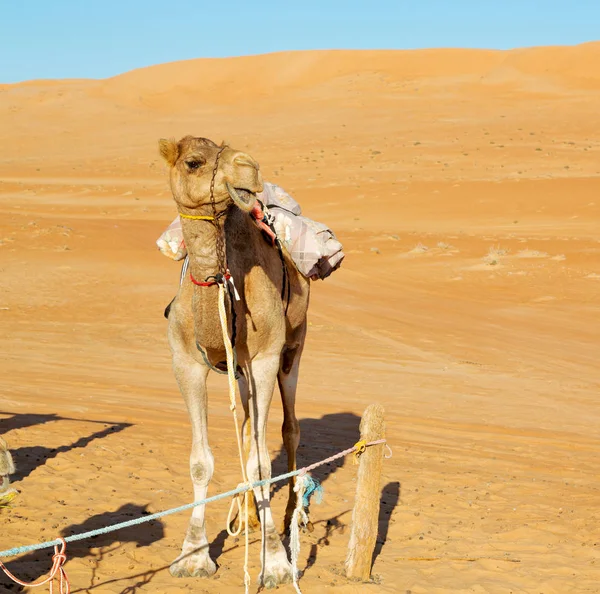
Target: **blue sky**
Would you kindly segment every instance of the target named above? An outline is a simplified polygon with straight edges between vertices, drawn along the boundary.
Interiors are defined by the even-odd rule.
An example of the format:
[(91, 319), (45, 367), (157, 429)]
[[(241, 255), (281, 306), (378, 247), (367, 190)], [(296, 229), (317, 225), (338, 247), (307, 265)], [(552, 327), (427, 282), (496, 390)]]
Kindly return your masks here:
[(0, 5), (0, 82), (14, 82), (36, 78), (104, 78), (139, 67), (165, 62), (202, 57), (218, 57), (306, 49), (406, 49), (430, 47), (479, 47), (501, 49), (537, 45), (573, 44), (600, 39), (600, 0), (319, 0), (278, 0), (195, 0), (144, 0), (28, 0), (1, 0)]

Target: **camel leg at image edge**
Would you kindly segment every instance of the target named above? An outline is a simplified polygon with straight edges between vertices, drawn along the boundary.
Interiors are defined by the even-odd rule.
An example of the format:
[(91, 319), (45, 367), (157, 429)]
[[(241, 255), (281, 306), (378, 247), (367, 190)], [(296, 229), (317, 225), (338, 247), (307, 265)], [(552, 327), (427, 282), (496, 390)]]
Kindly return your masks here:
[[(207, 398), (206, 381), (209, 369), (188, 355), (174, 358), (173, 366), (176, 379), (187, 406), (192, 428), (193, 441), (190, 459), (190, 470), (194, 491), (194, 500), (198, 501), (206, 497), (208, 485), (212, 477), (214, 466), (214, 459), (208, 443), (207, 416)], [(216, 573), (216, 566), (209, 554), (209, 546), (205, 529), (205, 505), (193, 508), (181, 554), (170, 566), (170, 573), (176, 577), (208, 577)]]

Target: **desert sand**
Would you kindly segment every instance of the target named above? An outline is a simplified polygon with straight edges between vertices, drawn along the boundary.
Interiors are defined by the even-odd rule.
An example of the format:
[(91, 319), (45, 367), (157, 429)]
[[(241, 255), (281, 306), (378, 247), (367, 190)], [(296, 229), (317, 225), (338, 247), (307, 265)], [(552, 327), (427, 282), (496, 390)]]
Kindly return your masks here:
[[(217, 60), (195, 60), (149, 67), (104, 80), (35, 81), (0, 87), (0, 388), (0, 426), (19, 468), (12, 481), (21, 494), (1, 513), (0, 549), (47, 540), (192, 502), (188, 465), (191, 436), (187, 415), (172, 374), (163, 310), (176, 292), (181, 267), (160, 254), (154, 242), (176, 213), (156, 144), (160, 137), (205, 136), (247, 151), (260, 162), (265, 179), (281, 185), (301, 203), (304, 214), (332, 226), (348, 254), (340, 270), (312, 287), (310, 327), (301, 371), (297, 409), (302, 431), (299, 463), (311, 463), (355, 443), (361, 414), (371, 401), (384, 405), (392, 459), (385, 460), (378, 544), (371, 585), (348, 582), (341, 572), (348, 540), (356, 470), (350, 459), (315, 472), (324, 487), (324, 502), (310, 505), (315, 532), (301, 536), (302, 592), (432, 594), (445, 593), (556, 594), (600, 592), (600, 434), (599, 430), (600, 240), (600, 42), (576, 46), (494, 51), (461, 50), (300, 52)], [(75, 593), (243, 593), (243, 543), (224, 532), (228, 500), (209, 506), (206, 523), (220, 570), (210, 580), (176, 580), (167, 571), (182, 542), (189, 513), (69, 546), (67, 569)], [(209, 495), (235, 487), (240, 480), (224, 376), (210, 375), (210, 441), (217, 458)], [(281, 404), (276, 393), (268, 426), (274, 473), (285, 469), (280, 436)], [(48, 551), (11, 559), (7, 566), (30, 580), (49, 570)], [(282, 521), (287, 489), (275, 488), (275, 517)], [(258, 540), (253, 534), (250, 556), (253, 581), (258, 576)], [(1, 577), (1, 592), (21, 591)]]

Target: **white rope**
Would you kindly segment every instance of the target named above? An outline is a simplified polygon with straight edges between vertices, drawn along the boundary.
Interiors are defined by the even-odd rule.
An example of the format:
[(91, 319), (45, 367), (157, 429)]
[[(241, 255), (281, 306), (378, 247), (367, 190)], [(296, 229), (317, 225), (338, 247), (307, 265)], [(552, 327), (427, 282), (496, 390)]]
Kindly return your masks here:
[(182, 268), (180, 279), (180, 285), (182, 285), (185, 277), (186, 276), (189, 265), (189, 257), (190, 256), (186, 255)]
[[(236, 385), (233, 350), (228, 330), (227, 317), (225, 305), (226, 280), (219, 284), (218, 306), (225, 350), (227, 363), (230, 404), (230, 409), (233, 414), (241, 470), (243, 481), (242, 485), (249, 485), (244, 462), (243, 450), (236, 409)], [(227, 531), (230, 535), (237, 536), (245, 527), (245, 543), (244, 574), (245, 594), (249, 594), (251, 579), (248, 569), (249, 561), (249, 528), (248, 523), (249, 489), (240, 494), (236, 495), (232, 502), (227, 521)], [(230, 518), (236, 505), (238, 509), (239, 524), (236, 531), (230, 530)], [(240, 497), (244, 497), (244, 514), (242, 514)]]
[(303, 501), (307, 475), (300, 475), (296, 477), (294, 488), (296, 495), (296, 505), (291, 519), (290, 534), (290, 543), (292, 570), (293, 584), (297, 594), (302, 594), (298, 584), (298, 558), (300, 550), (300, 519), (304, 527), (308, 522), (308, 518), (304, 510)]

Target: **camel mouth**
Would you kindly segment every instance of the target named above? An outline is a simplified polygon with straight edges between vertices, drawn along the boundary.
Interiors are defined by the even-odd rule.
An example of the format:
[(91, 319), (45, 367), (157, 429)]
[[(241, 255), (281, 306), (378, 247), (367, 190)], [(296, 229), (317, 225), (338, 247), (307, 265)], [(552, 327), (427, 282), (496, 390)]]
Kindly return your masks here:
[(229, 194), (235, 205), (242, 210), (249, 213), (252, 209), (256, 201), (256, 195), (255, 193), (243, 188), (234, 188), (229, 182), (226, 185)]
[(0, 475), (0, 493), (2, 493), (7, 490), (10, 484), (10, 482), (9, 475)]

